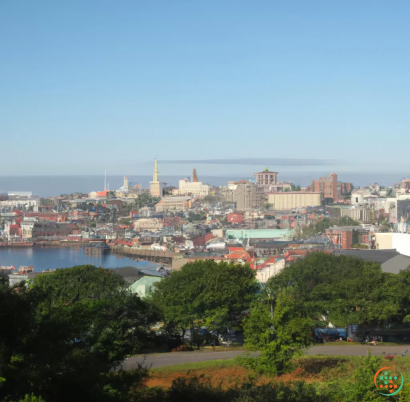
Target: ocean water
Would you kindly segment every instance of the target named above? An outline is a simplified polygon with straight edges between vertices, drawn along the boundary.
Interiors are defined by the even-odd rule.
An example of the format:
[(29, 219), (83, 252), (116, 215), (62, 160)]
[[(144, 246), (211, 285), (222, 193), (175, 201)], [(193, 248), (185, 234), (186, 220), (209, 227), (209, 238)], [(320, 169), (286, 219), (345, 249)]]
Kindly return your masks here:
[(108, 268), (115, 268), (127, 266), (133, 266), (145, 271), (151, 271), (156, 269), (159, 265), (151, 262), (134, 260), (130, 258), (111, 254), (107, 254), (99, 256), (85, 254), (83, 248), (48, 248), (24, 247), (16, 248), (0, 248), (0, 266), (7, 266), (14, 265), (18, 271), (19, 266), (34, 265), (34, 270), (39, 272), (47, 269), (66, 268), (81, 265), (91, 264), (99, 267)]
[[(63, 194), (68, 194), (76, 192), (88, 193), (92, 191), (100, 191), (104, 190), (104, 176), (80, 176), (0, 176), (0, 193), (11, 191), (30, 191), (34, 194), (43, 197), (55, 196)], [(239, 180), (245, 177), (227, 177), (201, 176), (200, 180), (205, 183), (216, 186), (223, 185), (227, 185), (228, 180)], [(149, 188), (149, 182), (152, 181), (152, 176), (127, 176), (130, 183), (141, 184), (143, 188)], [(123, 176), (107, 176), (107, 181), (110, 190), (115, 190), (119, 188), (123, 185)], [(178, 186), (178, 181), (184, 177), (179, 176), (161, 176), (160, 180), (170, 186)]]

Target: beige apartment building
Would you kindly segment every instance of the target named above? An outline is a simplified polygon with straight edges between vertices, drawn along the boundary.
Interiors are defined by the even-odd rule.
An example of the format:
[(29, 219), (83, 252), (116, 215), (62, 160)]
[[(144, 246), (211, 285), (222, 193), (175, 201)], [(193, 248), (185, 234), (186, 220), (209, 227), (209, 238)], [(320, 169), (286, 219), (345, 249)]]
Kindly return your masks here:
[(192, 204), (192, 200), (190, 197), (184, 196), (170, 196), (168, 197), (163, 197), (161, 201), (159, 203), (155, 205), (155, 211), (158, 212), (162, 212), (166, 210), (182, 211), (188, 209)]
[(210, 186), (202, 183), (203, 182), (194, 181), (192, 182), (187, 179), (179, 180), (179, 189), (176, 189), (172, 191), (173, 195), (182, 195), (191, 194), (195, 196), (205, 196), (209, 195), (210, 191)]
[(273, 210), (290, 210), (298, 208), (317, 206), (321, 206), (321, 193), (317, 192), (281, 192), (277, 193), (268, 193), (268, 202), (273, 205)]
[(246, 210), (253, 209), (257, 209), (263, 206), (263, 204), (266, 200), (263, 186), (256, 185), (251, 182), (247, 182), (243, 184), (238, 184), (236, 188), (233, 193), (233, 200), (236, 204), (236, 209), (241, 211)]
[(145, 219), (139, 219), (134, 222), (134, 227), (136, 231), (157, 231), (163, 228), (163, 224), (161, 219), (153, 218), (147, 218)]

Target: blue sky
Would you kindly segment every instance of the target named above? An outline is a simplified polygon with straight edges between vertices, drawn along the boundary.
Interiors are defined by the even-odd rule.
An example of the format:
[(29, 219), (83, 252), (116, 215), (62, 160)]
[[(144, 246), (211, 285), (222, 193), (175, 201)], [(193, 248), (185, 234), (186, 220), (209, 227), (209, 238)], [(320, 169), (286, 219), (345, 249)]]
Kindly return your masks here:
[[(46, 1), (3, 0), (0, 4), (0, 152), (2, 164), (0, 175), (39, 174), (101, 174), (105, 167), (112, 174), (152, 174), (152, 160), (194, 160), (258, 158), (337, 160), (325, 166), (268, 166), (281, 172), (357, 172), (393, 172), (402, 177), (410, 172), (406, 151), (410, 145), (410, 100), (409, 1), (321, 1), (229, 0), (185, 1), (94, 0)], [(247, 175), (265, 166), (221, 164), (160, 164), (160, 173), (186, 176), (195, 167), (204, 175)]]

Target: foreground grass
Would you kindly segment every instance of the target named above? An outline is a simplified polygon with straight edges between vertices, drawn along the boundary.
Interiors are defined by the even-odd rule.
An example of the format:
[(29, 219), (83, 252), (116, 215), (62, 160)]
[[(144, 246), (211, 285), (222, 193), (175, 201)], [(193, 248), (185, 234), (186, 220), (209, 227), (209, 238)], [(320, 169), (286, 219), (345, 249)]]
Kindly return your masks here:
[[(277, 381), (289, 384), (299, 381), (312, 384), (318, 389), (325, 387), (334, 382), (354, 382), (353, 373), (362, 364), (363, 356), (331, 356), (305, 355), (295, 360), (292, 372), (278, 376), (272, 375), (258, 375), (240, 365), (240, 357), (224, 360), (217, 360), (191, 363), (152, 369), (150, 378), (147, 383), (148, 387), (161, 386), (168, 389), (176, 379), (181, 378), (199, 377), (208, 379), (213, 386), (219, 386), (221, 383), (224, 389), (247, 381), (252, 377), (258, 386)], [(390, 360), (380, 357), (382, 363), (392, 367), (397, 367), (408, 378), (410, 374), (410, 356), (404, 357), (398, 356)]]
[(152, 373), (171, 372), (184, 372), (194, 370), (215, 370), (223, 368), (235, 366), (239, 366), (239, 362), (237, 358), (231, 358), (233, 359), (215, 360), (199, 362), (195, 362), (182, 364), (157, 368), (151, 370)]

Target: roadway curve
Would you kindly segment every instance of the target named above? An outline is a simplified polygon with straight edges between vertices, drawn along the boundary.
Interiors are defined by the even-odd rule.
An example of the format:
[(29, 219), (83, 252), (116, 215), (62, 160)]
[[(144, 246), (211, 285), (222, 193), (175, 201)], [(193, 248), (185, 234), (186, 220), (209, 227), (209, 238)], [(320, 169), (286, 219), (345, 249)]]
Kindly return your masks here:
[[(150, 368), (156, 368), (182, 364), (215, 360), (221, 360), (230, 359), (240, 355), (246, 356), (247, 352), (242, 350), (235, 350), (233, 351), (218, 351), (216, 352), (210, 351), (162, 353), (147, 355), (140, 355), (131, 357), (126, 359), (122, 366), (126, 370), (135, 368), (137, 364), (141, 364), (145, 367)], [(410, 345), (392, 346), (387, 346), (379, 345), (375, 346), (357, 345), (347, 346), (334, 344), (325, 346), (321, 345), (312, 347), (307, 350), (305, 354), (314, 355), (360, 356), (367, 356), (369, 349), (372, 355), (395, 354), (400, 355), (410, 348)], [(260, 352), (253, 352), (250, 356), (257, 356)]]

